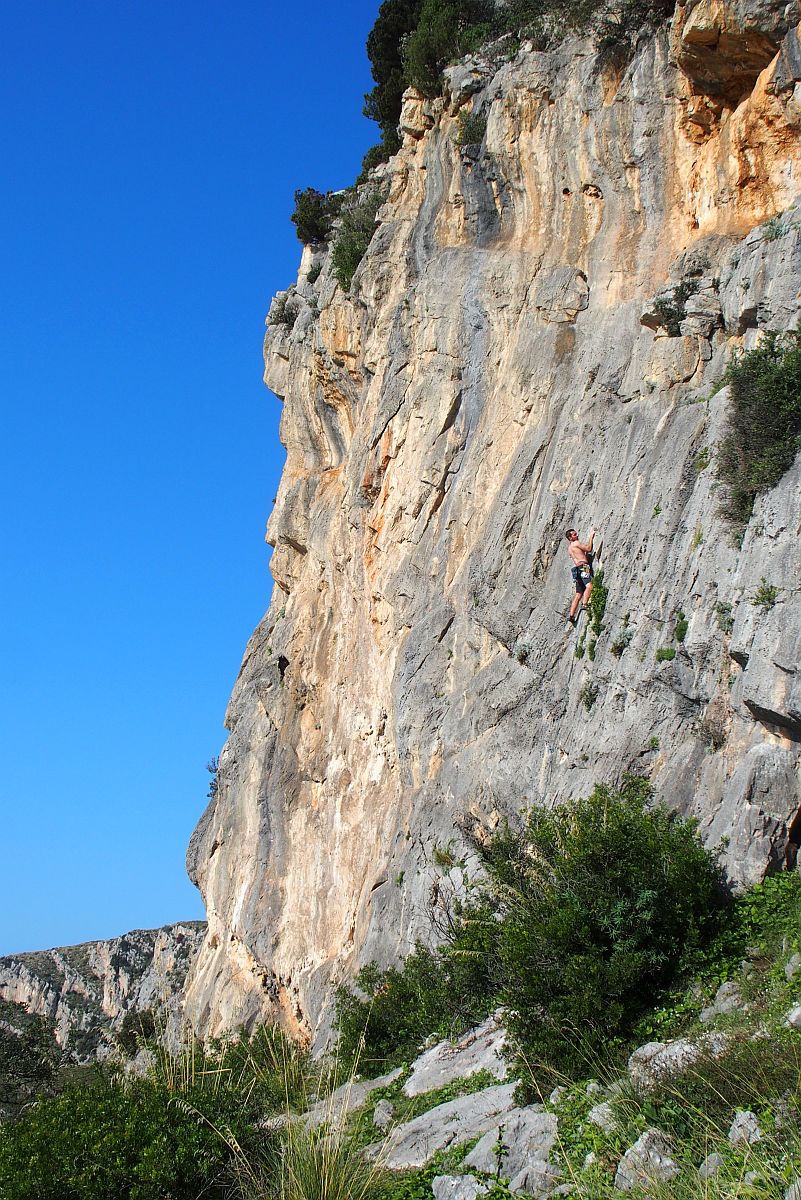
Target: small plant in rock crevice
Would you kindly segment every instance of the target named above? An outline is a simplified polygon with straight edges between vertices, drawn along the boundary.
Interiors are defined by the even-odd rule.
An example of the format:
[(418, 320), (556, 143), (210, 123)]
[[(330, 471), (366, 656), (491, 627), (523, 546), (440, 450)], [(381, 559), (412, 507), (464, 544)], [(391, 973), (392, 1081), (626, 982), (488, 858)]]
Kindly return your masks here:
[(763, 575), (760, 584), (751, 600), (752, 606), (761, 608), (765, 612), (769, 611), (776, 605), (781, 588), (768, 583)]
[(699, 287), (698, 281), (693, 279), (687, 279), (674, 286), (670, 297), (658, 297), (653, 306), (662, 326), (669, 337), (679, 337), (681, 332), (680, 326), (686, 315), (686, 300), (698, 291)]
[(676, 656), (676, 651), (674, 647), (659, 647), (656, 651), (655, 657), (657, 662), (666, 662), (674, 660)]
[(586, 681), (583, 685), (579, 692), (579, 699), (586, 711), (590, 712), (598, 697), (599, 689), (590, 681)]

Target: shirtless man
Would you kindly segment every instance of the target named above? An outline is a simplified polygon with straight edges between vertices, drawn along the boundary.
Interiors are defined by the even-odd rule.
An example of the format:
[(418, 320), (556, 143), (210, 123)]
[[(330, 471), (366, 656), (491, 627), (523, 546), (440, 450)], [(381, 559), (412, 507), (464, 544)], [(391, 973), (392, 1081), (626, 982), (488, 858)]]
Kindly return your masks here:
[(575, 627), (577, 620), (579, 605), (586, 609), (592, 590), (593, 571), (588, 555), (592, 552), (595, 530), (591, 529), (586, 543), (580, 543), (577, 531), (571, 528), (566, 531), (565, 536), (568, 541), (568, 553), (573, 564), (571, 574), (575, 584), (575, 594), (572, 601), (568, 618), (568, 627)]

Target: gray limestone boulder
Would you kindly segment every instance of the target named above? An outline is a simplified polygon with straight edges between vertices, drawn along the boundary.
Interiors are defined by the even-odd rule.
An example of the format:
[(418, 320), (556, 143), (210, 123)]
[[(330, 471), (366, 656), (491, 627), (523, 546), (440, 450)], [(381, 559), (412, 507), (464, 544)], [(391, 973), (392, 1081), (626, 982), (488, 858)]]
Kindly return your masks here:
[(545, 1161), (534, 1160), (509, 1180), (509, 1190), (513, 1193), (524, 1193), (539, 1199), (551, 1195), (558, 1185), (561, 1175), (559, 1169)]
[(738, 984), (733, 981), (727, 981), (722, 984), (717, 991), (711, 1005), (702, 1010), (699, 1018), (702, 1023), (708, 1023), (719, 1016), (728, 1014), (745, 1008)]
[(784, 973), (786, 978), (790, 983), (801, 971), (801, 954), (795, 952), (784, 966)]
[(487, 1132), (465, 1159), (465, 1166), (489, 1175), (499, 1171), (502, 1178), (513, 1179), (526, 1170), (540, 1170), (539, 1164), (546, 1163), (557, 1138), (558, 1126), (556, 1114), (545, 1112), (541, 1105), (511, 1110), (503, 1121)]
[(763, 1135), (756, 1114), (749, 1110), (742, 1110), (737, 1112), (728, 1133), (728, 1140), (734, 1146), (752, 1145), (762, 1139)]
[(378, 1129), (383, 1130), (387, 1128), (391, 1123), (394, 1115), (394, 1106), (388, 1099), (382, 1099), (375, 1107), (373, 1115), (373, 1123)]
[(449, 1176), (436, 1176), (432, 1182), (432, 1192), (435, 1200), (475, 1200), (489, 1191), (488, 1187), (470, 1175)]
[(589, 1112), (587, 1117), (588, 1121), (608, 1133), (612, 1133), (617, 1127), (617, 1122), (614, 1115), (611, 1103), (605, 1101), (594, 1106)]
[(386, 1143), (369, 1147), (366, 1153), (375, 1159), (380, 1154), (382, 1163), (390, 1170), (401, 1170), (421, 1167), (439, 1151), (461, 1144), (498, 1126), (502, 1118), (515, 1107), (514, 1099), (515, 1083), (509, 1083), (468, 1095), (438, 1106), (407, 1123), (396, 1127), (389, 1136)]
[(661, 1130), (650, 1128), (644, 1132), (634, 1145), (625, 1153), (618, 1166), (615, 1178), (615, 1187), (621, 1191), (629, 1191), (637, 1187), (646, 1187), (650, 1184), (668, 1182), (680, 1172), (678, 1166), (670, 1156), (671, 1145), (670, 1140)]
[(508, 1067), (501, 1053), (507, 1035), (496, 1013), (456, 1042), (444, 1041), (438, 1043), (422, 1054), (413, 1065), (411, 1073), (403, 1088), (405, 1095), (412, 1097), (442, 1087), (458, 1079), (463, 1079), (484, 1070), (498, 1080), (505, 1080), (508, 1074)]
[(717, 1058), (724, 1053), (729, 1041), (728, 1035), (721, 1032), (706, 1034), (695, 1040), (686, 1038), (678, 1039), (668, 1042), (650, 1042), (636, 1049), (629, 1058), (628, 1066), (630, 1078), (636, 1087), (646, 1092), (665, 1080), (680, 1073), (703, 1057)]
[(796, 1005), (787, 1014), (783, 1023), (785, 1027), (801, 1030), (801, 1005)]
[(698, 1173), (701, 1178), (706, 1180), (714, 1176), (718, 1172), (725, 1162), (724, 1156), (717, 1152), (713, 1152), (706, 1157), (699, 1167)]
[(801, 1200), (801, 1180), (795, 1179), (790, 1185), (786, 1191), (784, 1200)]

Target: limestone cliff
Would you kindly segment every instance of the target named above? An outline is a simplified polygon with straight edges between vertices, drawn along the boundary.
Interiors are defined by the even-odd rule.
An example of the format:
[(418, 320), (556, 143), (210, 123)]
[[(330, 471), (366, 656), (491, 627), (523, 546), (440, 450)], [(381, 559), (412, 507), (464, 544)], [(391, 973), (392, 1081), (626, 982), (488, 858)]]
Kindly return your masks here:
[[(270, 609), (249, 643), (226, 719), (231, 735), (220, 760), (219, 790), (192, 838), (188, 866), (208, 905), (208, 932), (188, 986), (187, 1013), (204, 1033), (265, 1015), (320, 1043), (331, 1020), (331, 988), (368, 960), (397, 961), (428, 928), (435, 849), (457, 851), (464, 816), (489, 825), (532, 804), (557, 802), (631, 770), (647, 772), (668, 804), (699, 817), (706, 841), (722, 846), (730, 876), (745, 883), (792, 857), (799, 839), (801, 698), (799, 674), (799, 464), (759, 503), (739, 549), (718, 518), (714, 459), (728, 393), (714, 388), (734, 347), (752, 345), (761, 330), (794, 328), (801, 311), (801, 58), (793, 6), (702, 0), (677, 9), (669, 28), (642, 38), (628, 67), (604, 64), (587, 41), (572, 41), (547, 54), (524, 45), (512, 62), (473, 61), (449, 70), (445, 98), (432, 102), (408, 92), (402, 118), (403, 149), (375, 178), (388, 190), (375, 234), (348, 296), (335, 284), (327, 251), (304, 251), (297, 284), (279, 299), (295, 322), (267, 324), (265, 381), (284, 401), (281, 433), (288, 459), (268, 529), (275, 586)], [(608, 602), (597, 646), (564, 631), (571, 590), (563, 530), (598, 528)], [(486, 115), (482, 145), (459, 145), (460, 112)], [(751, 603), (762, 579), (779, 589), (773, 608)]]
[(160, 1031), (168, 1037), (178, 1033), (182, 1019), (182, 996), (189, 966), (204, 936), (204, 922), (188, 922), (151, 930), (136, 930), (116, 938), (0, 958), (0, 1000), (52, 1021), (58, 1043), (82, 1061), (103, 1055), (128, 1012), (153, 1011)]

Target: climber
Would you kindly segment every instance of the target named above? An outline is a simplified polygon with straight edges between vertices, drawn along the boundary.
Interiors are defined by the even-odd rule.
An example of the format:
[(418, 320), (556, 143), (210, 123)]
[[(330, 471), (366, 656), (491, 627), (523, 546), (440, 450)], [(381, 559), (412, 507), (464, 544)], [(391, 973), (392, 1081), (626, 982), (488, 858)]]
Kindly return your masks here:
[(571, 573), (575, 586), (575, 592), (568, 615), (568, 628), (574, 628), (577, 622), (579, 605), (586, 609), (592, 590), (593, 570), (589, 556), (592, 552), (595, 530), (591, 529), (587, 541), (581, 544), (577, 531), (571, 528), (566, 531), (565, 536), (568, 541), (568, 553), (573, 564)]

